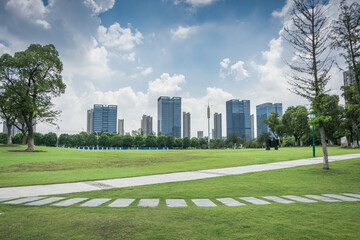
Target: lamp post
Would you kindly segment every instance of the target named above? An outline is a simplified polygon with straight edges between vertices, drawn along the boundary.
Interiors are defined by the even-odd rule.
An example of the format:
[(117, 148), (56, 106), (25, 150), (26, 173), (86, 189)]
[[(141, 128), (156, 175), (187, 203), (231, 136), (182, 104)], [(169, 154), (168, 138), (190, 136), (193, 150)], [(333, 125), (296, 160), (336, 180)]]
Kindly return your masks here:
[(314, 127), (315, 123), (314, 125), (315, 114), (313, 113), (311, 113), (310, 116), (311, 121), (312, 125), (312, 129), (313, 145), (313, 157), (315, 157), (315, 140), (314, 131)]

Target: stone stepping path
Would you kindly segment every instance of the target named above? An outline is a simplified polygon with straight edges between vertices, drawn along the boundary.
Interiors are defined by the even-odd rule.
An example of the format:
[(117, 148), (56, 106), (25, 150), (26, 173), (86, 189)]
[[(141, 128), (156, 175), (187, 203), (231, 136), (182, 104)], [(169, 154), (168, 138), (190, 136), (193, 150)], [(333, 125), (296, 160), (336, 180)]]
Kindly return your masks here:
[(247, 204), (241, 203), (231, 198), (217, 198), (216, 200), (227, 206), (242, 206)]
[(116, 200), (107, 206), (112, 207), (128, 207), (131, 203), (135, 201), (135, 199), (118, 199)]
[(159, 199), (141, 199), (139, 202), (138, 206), (141, 207), (157, 207), (159, 203)]
[[(276, 196), (248, 197), (239, 197), (238, 199), (230, 198), (215, 198), (220, 203), (218, 205), (210, 199), (190, 199), (197, 207), (216, 207), (222, 205), (232, 207), (248, 205), (264, 205), (276, 203), (287, 204), (300, 202), (303, 203), (328, 202), (340, 202), (347, 201), (356, 202), (360, 201), (360, 194), (348, 193), (342, 193), (340, 194), (305, 195), (304, 196), (286, 195), (280, 197)], [(111, 198), (98, 198), (94, 199), (82, 198), (75, 198), (65, 199), (65, 197), (27, 197), (25, 198), (16, 199), (10, 198), (1, 198), (2, 204), (22, 204), (30, 206), (41, 206), (46, 205), (50, 206), (65, 207), (74, 205), (83, 202), (79, 207), (96, 207), (100, 206), (113, 207), (128, 207), (136, 201), (136, 199), (116, 199), (109, 204), (104, 204), (111, 201)], [(176, 207), (187, 207), (188, 205), (184, 199), (165, 199), (166, 206), (171, 208)], [(156, 207), (160, 204), (160, 199), (140, 199), (137, 205), (139, 207)]]
[(96, 207), (101, 205), (111, 200), (110, 198), (99, 198), (97, 199), (93, 199), (86, 202), (80, 205), (82, 207)]
[(271, 204), (271, 203), (264, 200), (259, 199), (254, 197), (240, 197), (242, 198), (238, 198), (240, 199), (251, 203), (256, 205), (260, 205)]

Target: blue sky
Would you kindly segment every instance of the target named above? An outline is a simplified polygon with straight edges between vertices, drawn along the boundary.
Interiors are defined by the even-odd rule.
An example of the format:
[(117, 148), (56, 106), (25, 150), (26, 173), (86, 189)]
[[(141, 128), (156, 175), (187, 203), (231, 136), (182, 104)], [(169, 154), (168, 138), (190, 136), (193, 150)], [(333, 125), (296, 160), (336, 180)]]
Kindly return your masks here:
[[(206, 132), (206, 103), (212, 104), (212, 113), (218, 112), (223, 114), (223, 136), (226, 131), (225, 102), (233, 98), (250, 100), (252, 114), (256, 114), (254, 106), (266, 102), (282, 102), (284, 111), (288, 106), (309, 103), (288, 91), (286, 61), (291, 58), (292, 49), (280, 35), (283, 27), (289, 19), (290, 0), (256, 0), (252, 1), (232, 0), (64, 0), (1, 0), (0, 5), (0, 54), (25, 50), (30, 43), (54, 44), (64, 65), (63, 78), (67, 85), (66, 94), (54, 100), (57, 109), (61, 110), (62, 114), (58, 121), (59, 129), (41, 123), (38, 128), (42, 132), (50, 131), (75, 133), (86, 129), (86, 110), (96, 103), (118, 105), (118, 118), (125, 118), (125, 132), (140, 128), (141, 115), (145, 114), (153, 116), (156, 124), (156, 99), (162, 95), (182, 97), (182, 110), (191, 112), (192, 136), (199, 130)], [(329, 86), (334, 94), (340, 94), (341, 74), (337, 69), (333, 69)], [(333, 0), (329, 2), (334, 10), (340, 1)]]

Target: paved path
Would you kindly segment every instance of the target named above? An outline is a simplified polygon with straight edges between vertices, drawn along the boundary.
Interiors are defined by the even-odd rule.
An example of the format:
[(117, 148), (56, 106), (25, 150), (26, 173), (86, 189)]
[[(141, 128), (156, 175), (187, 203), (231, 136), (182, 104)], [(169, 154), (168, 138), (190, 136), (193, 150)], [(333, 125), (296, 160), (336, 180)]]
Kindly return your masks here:
[[(186, 181), (211, 178), (232, 175), (236, 175), (254, 172), (295, 167), (322, 163), (322, 157), (317, 158), (303, 159), (263, 164), (259, 164), (236, 167), (203, 170), (162, 174), (114, 179), (82, 182), (56, 184), (15, 187), (0, 188), (0, 198), (14, 198), (36, 196), (46, 195), (65, 194), (77, 192), (84, 192), (115, 188), (121, 188), (147, 185), (165, 183)], [(328, 157), (330, 162), (358, 158), (360, 158), (360, 153), (358, 154), (353, 154), (333, 156)]]
[[(165, 199), (166, 206), (171, 208), (176, 207), (188, 207), (188, 203), (194, 206), (201, 207), (210, 207), (225, 206), (232, 207), (254, 205), (283, 204), (306, 203), (328, 202), (326, 203), (341, 202), (360, 202), (360, 194), (356, 193), (341, 193), (339, 194), (333, 194), (311, 195), (297, 196), (293, 195), (273, 196), (248, 197), (205, 199), (179, 199)], [(47, 198), (41, 197), (24, 197), (26, 198), (1, 200), (2, 204), (38, 206), (47, 205), (45, 206), (66, 207), (70, 206), (81, 207), (100, 207), (98, 206), (117, 208), (122, 208), (131, 206), (144, 207), (149, 207), (151, 208), (158, 207), (160, 202), (165, 202), (160, 199), (122, 199), (100, 198), (91, 199), (85, 198), (73, 198), (65, 199), (65, 197), (51, 197)]]

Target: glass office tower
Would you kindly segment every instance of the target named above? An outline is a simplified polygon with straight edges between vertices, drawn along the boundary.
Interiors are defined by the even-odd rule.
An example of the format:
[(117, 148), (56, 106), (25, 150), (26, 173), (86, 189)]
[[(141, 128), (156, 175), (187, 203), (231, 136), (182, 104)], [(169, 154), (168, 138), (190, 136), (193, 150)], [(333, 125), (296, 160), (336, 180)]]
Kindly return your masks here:
[(234, 132), (236, 133), (238, 137), (242, 138), (243, 140), (247, 141), (251, 139), (251, 135), (250, 104), (250, 100), (243, 100), (241, 101), (237, 99), (233, 99), (226, 102), (226, 109), (227, 137), (228, 137)]
[(172, 98), (164, 96), (162, 96), (158, 98), (158, 135), (160, 133), (166, 136), (171, 135), (175, 137), (176, 138), (181, 138), (181, 98), (179, 97), (174, 97)]
[(107, 132), (116, 133), (117, 123), (117, 105), (110, 105), (108, 106), (97, 104), (94, 105), (93, 114), (93, 131), (99, 133), (103, 132)]
[(282, 103), (273, 103), (275, 104), (269, 103), (262, 103), (264, 104), (257, 105), (256, 108), (257, 131), (257, 137), (258, 137), (264, 132), (269, 133), (270, 131), (269, 127), (263, 122), (263, 119), (267, 119), (271, 114), (272, 112), (276, 112), (279, 114), (279, 118), (283, 117), (282, 116)]

